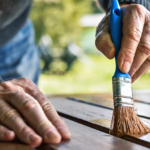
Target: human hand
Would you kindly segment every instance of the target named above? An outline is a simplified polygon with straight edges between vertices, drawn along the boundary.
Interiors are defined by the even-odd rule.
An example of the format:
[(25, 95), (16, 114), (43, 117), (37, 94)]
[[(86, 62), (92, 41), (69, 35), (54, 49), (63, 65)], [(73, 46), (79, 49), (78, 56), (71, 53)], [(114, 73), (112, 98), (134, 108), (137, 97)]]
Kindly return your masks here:
[[(122, 11), (123, 21), (123, 35), (121, 47), (118, 57), (118, 65), (120, 70), (125, 73), (128, 72), (132, 78), (132, 82), (134, 82), (138, 77), (147, 72), (150, 68), (150, 13), (146, 8), (141, 5), (135, 4), (131, 4), (129, 5), (123, 5)], [(110, 14), (108, 13), (103, 20), (102, 20), (97, 29), (97, 37), (95, 42), (96, 44), (97, 49), (99, 49), (106, 57), (110, 59), (114, 58), (115, 54), (115, 47), (113, 43), (112, 42), (110, 34), (109, 18)]]
[(36, 147), (40, 145), (42, 141), (45, 143), (54, 144), (58, 143), (63, 139), (69, 139), (71, 135), (68, 128), (67, 127), (62, 119), (61, 119), (52, 105), (49, 101), (37, 87), (33, 82), (28, 79), (24, 78), (19, 78), (21, 79), (16, 79), (7, 81), (0, 84), (0, 141), (11, 141), (15, 139), (15, 137), (16, 137), (23, 142), (31, 146), (32, 147)]

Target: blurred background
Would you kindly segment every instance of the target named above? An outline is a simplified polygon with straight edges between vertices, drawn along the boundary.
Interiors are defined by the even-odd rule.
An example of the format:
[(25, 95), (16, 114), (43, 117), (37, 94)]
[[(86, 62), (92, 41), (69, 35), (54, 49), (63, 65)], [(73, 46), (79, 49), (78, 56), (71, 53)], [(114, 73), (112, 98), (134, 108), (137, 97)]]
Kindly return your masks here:
[[(36, 40), (38, 47), (41, 59), (41, 64), (42, 74), (39, 81), (39, 86), (40, 90), (46, 94), (72, 94), (89, 93), (93, 93), (112, 92), (112, 77), (114, 73), (115, 69), (115, 65), (114, 60), (109, 60), (102, 55), (95, 47), (95, 34), (96, 28), (98, 24), (105, 15), (102, 9), (98, 4), (97, 0), (87, 0), (89, 1), (81, 0), (34, 0), (33, 6), (30, 17), (34, 24), (36, 32)], [(150, 84), (150, 71), (138, 79), (133, 85), (133, 89), (148, 89)]]

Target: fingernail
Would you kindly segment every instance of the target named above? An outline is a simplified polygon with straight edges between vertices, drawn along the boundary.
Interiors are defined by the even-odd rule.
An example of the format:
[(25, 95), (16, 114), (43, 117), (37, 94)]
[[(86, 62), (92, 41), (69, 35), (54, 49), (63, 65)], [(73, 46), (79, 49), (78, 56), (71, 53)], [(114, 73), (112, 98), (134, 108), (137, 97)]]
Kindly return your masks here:
[(29, 135), (29, 138), (30, 142), (29, 143), (32, 148), (34, 148), (40, 146), (42, 142), (42, 138), (40, 136), (36, 135), (33, 133)]
[(58, 131), (52, 130), (50, 130), (46, 135), (46, 139), (48, 143), (50, 142), (56, 144), (54, 143), (59, 143), (61, 139), (60, 135), (56, 132)]
[(9, 139), (10, 137), (10, 139), (15, 137), (15, 133), (12, 131), (6, 131), (4, 135), (6, 137)]
[(123, 67), (123, 72), (129, 72), (131, 66), (129, 62), (124, 62)]
[(63, 139), (70, 139), (71, 135), (70, 131), (68, 129), (61, 127), (63, 128), (59, 127), (61, 128), (58, 128), (58, 130), (62, 136)]
[(29, 138), (31, 142), (35, 142), (38, 138), (35, 134), (30, 134)]

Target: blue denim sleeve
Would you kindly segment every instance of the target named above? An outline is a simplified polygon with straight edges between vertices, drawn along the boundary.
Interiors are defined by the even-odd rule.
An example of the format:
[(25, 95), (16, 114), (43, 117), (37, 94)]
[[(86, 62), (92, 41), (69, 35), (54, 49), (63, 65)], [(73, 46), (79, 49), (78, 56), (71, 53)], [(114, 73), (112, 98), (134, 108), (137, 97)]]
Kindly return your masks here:
[(26, 24), (22, 27), (14, 37), (10, 40), (1, 48), (0, 49), (0, 75), (4, 80), (15, 79), (23, 77), (29, 78), (31, 80), (36, 84), (38, 83), (38, 79), (40, 74), (39, 59), (38, 50), (35, 43), (35, 39), (34, 28), (32, 23), (29, 19)]

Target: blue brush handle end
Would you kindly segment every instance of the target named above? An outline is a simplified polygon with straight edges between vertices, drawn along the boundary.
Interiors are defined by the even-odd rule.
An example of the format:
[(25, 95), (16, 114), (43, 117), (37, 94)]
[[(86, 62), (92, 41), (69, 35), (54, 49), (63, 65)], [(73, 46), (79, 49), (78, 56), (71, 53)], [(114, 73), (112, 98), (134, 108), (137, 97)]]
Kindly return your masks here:
[(110, 25), (111, 37), (116, 49), (116, 53), (115, 57), (116, 63), (116, 69), (115, 73), (113, 77), (118, 77), (129, 78), (131, 79), (130, 75), (127, 73), (122, 73), (119, 69), (117, 61), (119, 52), (121, 47), (122, 37), (122, 15), (121, 10), (119, 5), (118, 0), (112, 0), (112, 3), (110, 15)]

